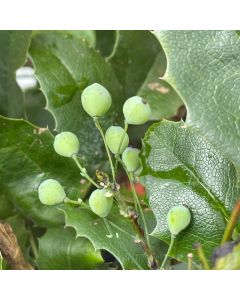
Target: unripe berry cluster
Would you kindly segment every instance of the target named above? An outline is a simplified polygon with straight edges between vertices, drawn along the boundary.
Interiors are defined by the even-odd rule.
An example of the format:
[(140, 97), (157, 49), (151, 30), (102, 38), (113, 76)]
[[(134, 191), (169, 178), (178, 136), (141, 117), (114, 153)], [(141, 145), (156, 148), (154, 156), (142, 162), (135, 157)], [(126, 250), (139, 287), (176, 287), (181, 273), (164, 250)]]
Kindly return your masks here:
[[(125, 120), (125, 129), (119, 126), (110, 126), (106, 131), (103, 137), (108, 148), (116, 157), (116, 161), (122, 153), (122, 162), (127, 172), (131, 173), (137, 171), (140, 167), (140, 161), (139, 156), (140, 150), (135, 148), (129, 147), (129, 137), (127, 133), (127, 124), (139, 125), (149, 121), (151, 114), (151, 110), (149, 104), (139, 96), (135, 96), (128, 99), (123, 106), (123, 113)], [(81, 175), (85, 177), (99, 188), (93, 192), (89, 199), (89, 208), (97, 215), (104, 218), (107, 217), (110, 212), (113, 202), (113, 197), (110, 191), (106, 187), (102, 189), (88, 176), (86, 169), (82, 167), (77, 158), (78, 153), (80, 148), (80, 144), (77, 136), (71, 132), (61, 132), (55, 136), (54, 143), (54, 150), (60, 155), (66, 157), (73, 158), (81, 171)], [(93, 83), (84, 89), (82, 93), (81, 100), (83, 108), (87, 114), (91, 116), (95, 120), (108, 112), (112, 103), (112, 99), (108, 89), (97, 83)], [(64, 202), (67, 198), (64, 190), (60, 183), (52, 179), (48, 179), (41, 183), (38, 189), (39, 198), (42, 203), (48, 205), (54, 205)]]

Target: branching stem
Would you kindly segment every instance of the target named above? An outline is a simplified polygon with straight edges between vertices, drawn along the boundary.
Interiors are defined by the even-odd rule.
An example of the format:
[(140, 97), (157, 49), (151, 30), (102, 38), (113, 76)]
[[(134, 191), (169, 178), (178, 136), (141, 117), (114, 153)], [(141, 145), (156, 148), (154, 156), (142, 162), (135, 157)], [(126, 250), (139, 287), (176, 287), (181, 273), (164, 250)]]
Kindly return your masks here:
[(95, 186), (95, 187), (100, 188), (100, 187), (88, 174), (85, 168), (83, 168), (81, 164), (79, 162), (75, 153), (72, 157), (74, 161), (80, 170), (81, 171), (81, 175), (84, 177)]

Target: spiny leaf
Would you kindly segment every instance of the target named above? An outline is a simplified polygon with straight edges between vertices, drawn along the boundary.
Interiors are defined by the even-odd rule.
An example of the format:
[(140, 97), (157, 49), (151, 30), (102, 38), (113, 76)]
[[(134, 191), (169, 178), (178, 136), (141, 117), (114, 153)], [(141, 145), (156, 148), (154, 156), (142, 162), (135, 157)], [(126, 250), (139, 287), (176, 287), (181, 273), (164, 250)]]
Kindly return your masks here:
[[(111, 231), (110, 233), (103, 219), (98, 217), (89, 210), (84, 208), (74, 208), (68, 207), (63, 209), (66, 220), (66, 226), (74, 228), (78, 237), (86, 237), (91, 241), (96, 249), (105, 249), (117, 258), (124, 270), (125, 269), (148, 269), (147, 260), (145, 254), (140, 246), (135, 244), (136, 234), (133, 230), (130, 220), (123, 217), (119, 214), (118, 208), (114, 206), (109, 216), (106, 218)], [(158, 240), (152, 237), (151, 242), (153, 251), (161, 260), (166, 249), (165, 245), (156, 241)], [(148, 212), (146, 216), (149, 228), (151, 230), (153, 229), (156, 223), (152, 213)], [(109, 238), (109, 234), (113, 234), (113, 238)]]
[(192, 218), (189, 226), (177, 236), (171, 256), (175, 257), (183, 261), (187, 259), (186, 255), (193, 250), (193, 245), (196, 241), (202, 243), (204, 249), (209, 256), (213, 249), (220, 242), (228, 219), (235, 202), (239, 195), (239, 191), (236, 186), (237, 179), (235, 169), (232, 163), (226, 159), (202, 137), (197, 133), (185, 127), (183, 122), (176, 123), (168, 121), (164, 121), (151, 126), (144, 140), (144, 148), (142, 154), (143, 174), (152, 209), (157, 219), (157, 225), (152, 234), (168, 243), (170, 242), (170, 233), (168, 229), (166, 216), (169, 210), (174, 206), (180, 204), (185, 205), (190, 209)]
[(171, 85), (172, 85), (187, 106), (187, 115), (186, 126), (196, 129), (227, 157), (235, 164), (240, 173), (240, 99), (239, 95), (240, 91), (240, 41), (239, 37), (235, 31), (189, 31), (156, 31), (155, 34), (159, 40), (167, 56), (168, 66), (164, 79)]
[(9, 201), (13, 202), (17, 209), (25, 216), (40, 225), (45, 226), (60, 224), (63, 222), (62, 215), (55, 206), (51, 208), (40, 203), (38, 196), (37, 189), (40, 183), (46, 179), (51, 178), (58, 180), (64, 187), (68, 196), (73, 198), (84, 197), (89, 187), (89, 183), (80, 184), (80, 176), (79, 171), (71, 159), (61, 157), (54, 152), (53, 145), (53, 137), (50, 132), (46, 129), (36, 127), (23, 120), (14, 120), (0, 117), (0, 172), (1, 192)]
[(96, 82), (101, 84), (107, 88), (112, 96), (113, 102), (110, 111), (102, 120), (103, 127), (106, 128), (116, 120), (122, 111), (122, 91), (114, 73), (110, 66), (100, 54), (86, 43), (72, 36), (54, 32), (45, 32), (35, 36), (32, 41), (30, 50), (30, 54), (34, 64), (37, 78), (47, 99), (47, 107), (52, 113), (56, 121), (56, 128), (59, 132), (64, 131), (70, 131), (76, 134), (79, 138), (82, 146), (80, 152), (81, 159), (92, 165), (96, 164), (104, 158), (105, 154), (103, 144), (100, 136), (92, 120), (83, 109), (81, 102), (81, 93), (86, 86)]

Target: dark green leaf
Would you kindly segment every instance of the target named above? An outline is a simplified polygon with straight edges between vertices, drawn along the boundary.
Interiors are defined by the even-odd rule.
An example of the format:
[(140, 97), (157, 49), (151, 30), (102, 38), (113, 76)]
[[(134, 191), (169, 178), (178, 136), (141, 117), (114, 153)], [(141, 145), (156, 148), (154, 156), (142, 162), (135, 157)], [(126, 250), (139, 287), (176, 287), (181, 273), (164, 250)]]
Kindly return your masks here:
[(59, 32), (63, 33), (67, 35), (71, 35), (77, 38), (88, 42), (89, 45), (94, 48), (96, 44), (96, 35), (94, 30), (46, 30), (37, 30), (33, 32), (34, 35), (39, 34), (46, 32)]
[(26, 59), (27, 52), (29, 47), (31, 35), (31, 31), (27, 31), (15, 30), (14, 31), (8, 30), (2, 30), (0, 33), (0, 114), (10, 117), (15, 118), (23, 116), (23, 94), (16, 82), (15, 77), (15, 71), (23, 65)]
[(103, 268), (103, 260), (101, 256), (100, 251), (95, 251), (90, 241), (83, 237), (77, 238), (75, 233), (73, 229), (69, 228), (52, 228), (47, 230), (46, 234), (43, 237), (39, 238), (39, 256), (37, 260), (38, 265), (40, 269), (49, 270), (77, 270), (96, 269)]
[(25, 252), (25, 249), (29, 241), (29, 233), (26, 227), (26, 222), (22, 217), (18, 215), (15, 215), (6, 219), (6, 222), (10, 224), (13, 230), (13, 231), (17, 238), (18, 243), (22, 251)]
[(160, 79), (164, 74), (166, 67), (166, 58), (164, 53), (154, 36), (148, 31), (132, 31), (118, 31), (113, 52), (108, 59), (112, 65), (120, 82), (124, 89), (126, 99), (137, 94), (148, 100), (149, 103), (152, 109), (152, 120), (158, 120), (162, 118), (168, 118), (176, 114), (177, 110), (182, 103), (180, 98), (170, 85)]
[[(2, 220), (11, 216), (15, 213), (15, 209), (12, 203), (4, 194), (0, 194), (0, 219)], [(0, 187), (0, 191), (2, 191), (1, 185)]]
[(66, 130), (71, 131), (78, 135), (81, 143), (81, 148), (80, 152), (81, 158), (91, 164), (98, 163), (106, 155), (103, 151), (103, 145), (100, 136), (95, 127), (92, 120), (83, 109), (81, 103), (81, 91), (88, 85), (97, 82), (105, 86), (111, 93), (113, 100), (112, 106), (109, 112), (102, 121), (105, 129), (112, 124), (122, 109), (122, 103), (123, 99), (119, 84), (111, 68), (99, 54), (86, 43), (70, 35), (66, 35), (59, 33), (50, 33), (37, 34), (32, 42), (30, 52), (42, 90), (47, 98), (47, 107), (52, 113), (56, 120), (56, 127), (59, 132)]
[(125, 95), (125, 100), (129, 97), (136, 95), (141, 87), (146, 78), (149, 71), (154, 63), (155, 59), (161, 48), (160, 47), (155, 37), (151, 33), (147, 31), (142, 31), (130, 30), (128, 31), (118, 31), (117, 41), (113, 52), (109, 60), (115, 71), (120, 83), (123, 87)]
[(210, 255), (214, 247), (220, 242), (228, 219), (235, 202), (239, 195), (239, 191), (236, 186), (237, 179), (234, 166), (226, 159), (204, 139), (197, 133), (185, 127), (183, 122), (176, 123), (168, 121), (164, 121), (151, 126), (144, 140), (144, 149), (142, 154), (143, 174), (152, 209), (157, 219), (157, 225), (153, 233), (153, 235), (168, 243), (170, 242), (170, 235), (167, 224), (166, 216), (171, 207), (180, 204), (186, 205), (190, 209), (192, 218), (189, 226), (177, 236), (171, 256), (181, 260), (186, 261), (186, 255), (193, 250), (193, 243), (200, 242), (208, 255)]
[(166, 59), (162, 50), (157, 56), (154, 63), (152, 67), (147, 75), (146, 79), (138, 93), (142, 97), (148, 100), (152, 110), (152, 120), (158, 120), (164, 118), (169, 118), (173, 116), (177, 113), (177, 109), (182, 105), (182, 101), (178, 95), (169, 84), (163, 80), (159, 78), (163, 76), (166, 66)]
[(57, 207), (47, 206), (41, 204), (38, 198), (37, 189), (40, 183), (47, 178), (52, 178), (58, 180), (64, 187), (69, 197), (75, 199), (84, 196), (88, 189), (89, 185), (85, 183), (80, 185), (80, 176), (79, 171), (74, 164), (71, 159), (61, 157), (54, 152), (53, 145), (53, 137), (47, 129), (42, 129), (34, 126), (26, 121), (20, 120), (11, 120), (0, 116), (0, 171), (1, 193), (13, 202), (16, 207), (23, 215), (37, 223), (40, 226), (55, 225), (63, 222), (62, 214), (58, 211)]
[[(108, 235), (110, 234), (105, 224), (103, 219), (93, 214), (90, 210), (83, 208), (72, 208), (68, 207), (68, 208), (63, 209), (66, 219), (66, 226), (73, 227), (76, 231), (78, 237), (86, 237), (91, 241), (96, 249), (104, 249), (108, 251), (116, 257), (124, 269), (147, 269), (147, 260), (140, 246), (136, 245), (134, 241), (136, 237), (135, 233), (132, 228), (131, 222), (127, 219), (120, 216), (118, 209), (114, 207), (111, 213), (107, 218), (108, 223), (113, 237), (109, 239)], [(161, 249), (158, 244), (154, 244), (158, 251), (161, 253)]]
[(96, 47), (100, 52), (102, 56), (106, 57), (110, 55), (112, 53), (116, 37), (116, 31), (114, 30), (97, 30), (95, 31), (96, 35)]
[(235, 31), (156, 31), (155, 33), (159, 40), (166, 54), (168, 62), (168, 66), (164, 79), (174, 87), (186, 105), (188, 110), (187, 115), (186, 126), (196, 129), (227, 157), (234, 163), (240, 173), (240, 108), (240, 100), (239, 96), (240, 88), (240, 41), (239, 37)]
[(49, 111), (45, 109), (46, 104), (46, 100), (43, 94), (40, 90), (36, 89), (34, 89), (26, 91), (25, 96), (25, 111), (27, 120), (33, 124), (39, 127), (44, 128), (48, 128), (52, 131), (55, 127), (55, 124), (54, 119), (52, 115)]

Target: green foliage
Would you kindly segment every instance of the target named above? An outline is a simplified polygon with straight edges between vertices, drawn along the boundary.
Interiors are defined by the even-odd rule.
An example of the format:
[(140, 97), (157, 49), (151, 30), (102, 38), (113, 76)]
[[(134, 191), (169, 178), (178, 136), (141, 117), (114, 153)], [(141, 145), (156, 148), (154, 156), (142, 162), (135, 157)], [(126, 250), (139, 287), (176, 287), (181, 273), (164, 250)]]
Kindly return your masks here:
[(151, 126), (144, 140), (144, 147), (142, 155), (143, 173), (150, 203), (157, 220), (157, 225), (152, 234), (168, 243), (170, 242), (170, 234), (167, 223), (167, 213), (174, 205), (185, 205), (190, 209), (192, 218), (190, 225), (176, 237), (171, 256), (184, 261), (187, 259), (186, 254), (193, 251), (193, 244), (197, 242), (203, 243), (205, 252), (209, 255), (221, 240), (227, 220), (229, 219), (231, 211), (240, 193), (236, 185), (237, 181), (236, 171), (232, 163), (221, 155), (217, 150), (197, 133), (185, 127), (183, 122), (176, 123), (168, 121), (163, 121)]
[(19, 68), (25, 63), (28, 49), (30, 44), (31, 31), (24, 31), (2, 30), (0, 33), (0, 39), (1, 43), (0, 52), (0, 114), (9, 117), (22, 117), (24, 112), (23, 109), (23, 94), (16, 82), (15, 77), (15, 71)]
[(71, 208), (69, 207), (64, 209), (66, 220), (66, 226), (74, 228), (78, 237), (86, 237), (91, 241), (96, 249), (104, 249), (110, 252), (117, 258), (124, 269), (145, 269), (147, 266), (147, 261), (141, 248), (134, 243), (135, 235), (129, 220), (120, 216), (118, 209), (114, 207), (111, 213), (107, 218), (111, 232), (113, 236), (112, 238), (108, 238), (109, 232), (103, 219), (95, 215), (90, 211), (84, 208)]
[(158, 120), (164, 118), (170, 118), (176, 114), (179, 107), (183, 104), (181, 99), (175, 91), (167, 82), (162, 79), (166, 68), (166, 60), (164, 52), (161, 50), (159, 54), (156, 57), (154, 63), (148, 73), (146, 78), (141, 87), (138, 93), (138, 95), (142, 97), (147, 100), (151, 107), (152, 112), (151, 117), (152, 120)]
[[(107, 269), (113, 267), (125, 269), (189, 268), (190, 260), (187, 254), (194, 251), (193, 244), (198, 242), (197, 258), (194, 254), (193, 267), (200, 268), (208, 264), (215, 269), (239, 269), (239, 243), (231, 241), (219, 246), (234, 206), (240, 194), (239, 186), (240, 162), (239, 87), (240, 47), (239, 34), (234, 31), (149, 31), (40, 30), (36, 31), (0, 31), (1, 46), (0, 53), (0, 116), (0, 153), (0, 218), (11, 224), (26, 260), (38, 269)], [(61, 184), (65, 192), (61, 191), (61, 203), (51, 206), (42, 204), (38, 196), (39, 184), (51, 178)], [(27, 65), (34, 68), (39, 85), (23, 94), (15, 81), (15, 71), (26, 63), (28, 57)], [(180, 220), (182, 230), (178, 235), (169, 213), (175, 206), (186, 206), (192, 215), (183, 215)], [(125, 101), (129, 99), (146, 99), (149, 110), (137, 112), (134, 105), (127, 106)], [(105, 91), (105, 97), (99, 97), (99, 89), (86, 101), (81, 102), (83, 91), (91, 89), (93, 83), (99, 83), (100, 92)], [(123, 136), (125, 119), (131, 125), (127, 128), (129, 139), (123, 140), (122, 161), (117, 150)], [(100, 191), (108, 191), (109, 198), (98, 197), (94, 207), (92, 201), (95, 187)], [(233, 239), (240, 233), (240, 223), (232, 217), (228, 227), (235, 225)], [(179, 111), (180, 106), (187, 115), (186, 121), (174, 122), (163, 120), (152, 125), (152, 121), (164, 119), (180, 120), (186, 116)], [(47, 204), (55, 202), (57, 193), (52, 190), (47, 193)], [(62, 143), (63, 132), (73, 133), (75, 138)], [(101, 257), (101, 251), (110, 253), (113, 264), (107, 264), (105, 256)], [(9, 268), (8, 261), (4, 259), (3, 268)], [(110, 201), (105, 209), (103, 204), (106, 199)], [(179, 261), (169, 260), (168, 255)], [(125, 148), (129, 145), (137, 148)], [(146, 192), (140, 182), (145, 185)]]
[(123, 88), (125, 99), (133, 96), (137, 94), (143, 98), (147, 99), (152, 109), (152, 119), (168, 118), (176, 114), (178, 108), (182, 103), (181, 99), (174, 91), (172, 87), (159, 78), (163, 76), (166, 66), (166, 58), (161, 47), (157, 42), (152, 33), (146, 31), (124, 30), (124, 31), (117, 31), (115, 43), (112, 54), (108, 59), (116, 73), (119, 81)]
[[(4, 194), (0, 194), (0, 208), (1, 206), (0, 213), (0, 219), (4, 219), (14, 214), (15, 213), (15, 209), (11, 201), (8, 199), (7, 198)], [(2, 191), (2, 188), (1, 189)]]
[(61, 33), (46, 32), (37, 35), (33, 38), (30, 49), (30, 54), (36, 71), (36, 75), (39, 80), (41, 87), (47, 99), (47, 109), (52, 112), (56, 121), (56, 128), (59, 132), (64, 131), (70, 131), (74, 133), (78, 136), (80, 141), (84, 141), (80, 150), (80, 158), (91, 164), (97, 163), (104, 158), (102, 141), (99, 134), (92, 121), (83, 109), (81, 102), (81, 93), (86, 86), (92, 83), (96, 82), (105, 86), (109, 91), (112, 97), (113, 104), (109, 112), (103, 120), (104, 128), (109, 127), (116, 119), (121, 111), (123, 99), (121, 90), (119, 84), (113, 71), (103, 58), (94, 49), (89, 47), (88, 44), (70, 35), (65, 35)]
[(236, 165), (239, 172), (240, 170), (240, 131), (239, 120), (240, 116), (239, 103), (239, 87), (240, 77), (239, 73), (240, 61), (239, 53), (240, 49), (240, 42), (239, 37), (235, 31), (156, 31), (155, 34), (159, 40), (166, 54), (168, 62), (168, 66), (164, 78), (178, 93), (186, 105), (188, 110), (186, 126), (196, 129), (205, 137)]
[(67, 196), (75, 198), (83, 197), (88, 190), (89, 184), (80, 184), (79, 179), (79, 172), (72, 161), (66, 158), (61, 157), (54, 152), (53, 145), (54, 138), (48, 130), (35, 127), (27, 122), (22, 120), (13, 120), (0, 117), (0, 162), (1, 192), (6, 198), (7, 201), (13, 202), (19, 212), (39, 225), (45, 226), (61, 224), (63, 219), (61, 214), (56, 207), (49, 207), (42, 205), (38, 199), (37, 189), (40, 183), (46, 179), (53, 178), (59, 181), (66, 189)]
[(46, 233), (39, 239), (39, 256), (37, 262), (39, 268), (45, 270), (75, 270), (98, 269), (104, 269), (103, 260), (101, 256), (100, 251), (95, 251), (91, 243), (84, 237), (76, 238), (75, 234), (73, 229), (69, 228), (61, 228), (56, 228), (48, 229)]

